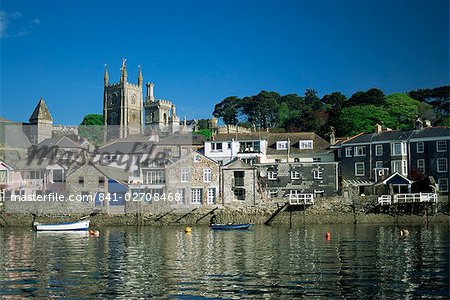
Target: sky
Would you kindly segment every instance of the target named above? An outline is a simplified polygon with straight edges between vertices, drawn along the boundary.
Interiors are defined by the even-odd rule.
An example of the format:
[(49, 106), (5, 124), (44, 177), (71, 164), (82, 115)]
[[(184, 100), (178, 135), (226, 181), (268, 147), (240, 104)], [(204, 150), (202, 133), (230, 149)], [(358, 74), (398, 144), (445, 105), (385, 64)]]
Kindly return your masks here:
[(44, 1), (0, 0), (0, 116), (13, 121), (27, 122), (40, 98), (44, 98), (56, 124), (78, 125), (88, 113), (102, 113), (104, 64), (108, 65), (110, 82), (119, 82), (122, 57), (127, 59), (128, 81), (137, 83), (137, 66), (141, 64), (144, 82), (155, 82), (155, 98), (172, 100), (177, 107), (177, 114), (182, 118), (210, 118), (215, 104), (229, 96), (243, 97), (257, 94), (262, 90), (275, 91), (283, 95), (292, 93), (303, 94), (306, 89), (314, 88), (320, 97), (337, 90), (349, 96), (355, 92), (375, 87), (383, 90), (386, 94), (440, 86), (449, 84), (449, 1), (445, 0), (371, 0), (257, 1), (253, 0), (177, 1)]

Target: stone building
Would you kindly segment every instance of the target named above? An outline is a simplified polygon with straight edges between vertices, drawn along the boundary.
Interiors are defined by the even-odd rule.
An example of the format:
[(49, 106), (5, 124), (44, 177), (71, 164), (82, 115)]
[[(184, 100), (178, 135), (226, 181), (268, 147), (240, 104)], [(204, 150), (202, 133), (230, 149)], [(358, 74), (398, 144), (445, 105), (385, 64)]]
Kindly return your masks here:
[(220, 193), (220, 179), (219, 166), (216, 162), (197, 152), (194, 152), (167, 167), (165, 171), (165, 175), (167, 188), (167, 193), (177, 196), (178, 201), (174, 205), (185, 205), (202, 206), (223, 204)]
[(338, 190), (338, 164), (335, 162), (292, 162), (290, 163), (284, 162), (282, 163), (275, 163), (257, 164), (260, 183), (270, 198), (291, 198), (299, 197), (306, 194), (316, 197), (337, 195)]
[(176, 114), (176, 108), (172, 101), (168, 100), (159, 99), (155, 99), (154, 94), (154, 83), (147, 83), (147, 94), (145, 100), (144, 106), (145, 112), (145, 131), (150, 132), (155, 131), (160, 132), (175, 133), (180, 131), (180, 118)]
[(41, 98), (29, 119), (29, 123), (24, 125), (24, 131), (29, 138), (31, 144), (38, 144), (44, 140), (52, 137), (53, 123), (53, 119), (51, 115), (43, 98)]
[(105, 66), (104, 79), (103, 114), (105, 124), (108, 125), (108, 137), (114, 136), (119, 137), (126, 137), (131, 134), (141, 133), (142, 127), (142, 120), (143, 102), (142, 95), (143, 79), (140, 67), (138, 73), (138, 83), (136, 84), (128, 82), (127, 79), (126, 60), (123, 60), (121, 71), (120, 81), (117, 83), (109, 83), (109, 77), (108, 70)]
[(221, 186), (224, 205), (245, 205), (252, 206), (261, 203), (262, 199), (262, 190), (258, 184), (257, 168), (238, 159), (236, 159), (221, 168)]

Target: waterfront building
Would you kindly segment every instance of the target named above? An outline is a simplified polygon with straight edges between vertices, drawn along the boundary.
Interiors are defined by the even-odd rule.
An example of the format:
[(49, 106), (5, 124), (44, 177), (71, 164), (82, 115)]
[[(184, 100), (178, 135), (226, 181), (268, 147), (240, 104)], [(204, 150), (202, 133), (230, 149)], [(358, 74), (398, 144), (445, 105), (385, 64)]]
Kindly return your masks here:
[(250, 133), (238, 133), (218, 134), (214, 136), (212, 141), (205, 142), (204, 152), (206, 156), (211, 158), (224, 165), (235, 159), (240, 159), (249, 164), (262, 163), (303, 162), (330, 162), (334, 161), (334, 156), (332, 152), (328, 150), (329, 143), (315, 133), (309, 132), (281, 133), (259, 132), (252, 132)]
[(408, 130), (383, 130), (379, 124), (373, 133), (361, 133), (348, 139), (339, 141), (330, 147), (335, 151), (335, 156), (340, 165), (340, 180), (344, 186), (353, 185), (359, 187), (359, 193), (371, 193), (375, 183), (384, 180), (396, 172), (414, 181), (419, 181), (427, 177), (436, 183), (438, 190), (443, 193), (448, 193), (448, 183), (450, 175), (449, 163), (450, 139), (450, 127), (432, 127), (429, 122), (423, 123), (419, 118), (415, 123), (414, 129)]

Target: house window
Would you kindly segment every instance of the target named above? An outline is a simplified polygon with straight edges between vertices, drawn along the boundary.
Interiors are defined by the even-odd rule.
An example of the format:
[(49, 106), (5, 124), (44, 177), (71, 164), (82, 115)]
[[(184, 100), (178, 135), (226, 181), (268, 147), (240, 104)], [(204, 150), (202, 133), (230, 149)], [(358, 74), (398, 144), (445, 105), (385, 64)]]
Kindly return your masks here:
[(207, 204), (215, 204), (216, 200), (216, 189), (214, 188), (208, 188), (207, 195)]
[(314, 173), (314, 179), (322, 179), (323, 173), (320, 169), (315, 169), (313, 173)]
[(0, 182), (2, 183), (6, 183), (7, 181), (7, 171), (5, 170), (0, 170)]
[(230, 150), (232, 146), (232, 144), (233, 143), (229, 142), (227, 144), (227, 149)]
[(98, 180), (98, 186), (99, 188), (103, 188), (105, 185), (105, 177), (99, 177)]
[(244, 163), (252, 165), (256, 163), (256, 158), (245, 158), (247, 159), (242, 159), (242, 160)]
[(63, 182), (63, 174), (62, 170), (54, 170), (52, 171), (53, 175), (53, 182)]
[(365, 146), (355, 146), (354, 155), (355, 156), (365, 156)]
[(247, 142), (240, 142), (239, 151), (239, 152), (244, 153), (251, 153), (260, 152), (260, 142), (258, 141), (249, 141)]
[(234, 194), (237, 200), (241, 200), (244, 201), (245, 199), (245, 189), (241, 188), (237, 188), (239, 189), (234, 189)]
[(244, 186), (244, 178), (245, 174), (244, 171), (234, 171), (234, 186), (240, 186), (238, 187)]
[(278, 193), (277, 189), (269, 189), (268, 192), (269, 198), (276, 198)]
[(313, 149), (313, 140), (302, 140), (300, 141), (299, 142), (299, 149)]
[(352, 157), (352, 149), (351, 147), (347, 147), (345, 148), (346, 152), (345, 150), (346, 156), (347, 157)]
[(183, 182), (184, 183), (189, 181), (189, 179), (190, 169), (188, 168), (182, 168), (181, 171), (181, 182)]
[(375, 164), (375, 168), (383, 168), (383, 161), (376, 161)]
[(203, 182), (211, 182), (212, 178), (212, 170), (208, 168), (207, 169), (203, 169)]
[(417, 162), (417, 170), (422, 173), (425, 173), (425, 160), (423, 159), (418, 159)]
[(436, 145), (437, 152), (446, 152), (447, 150), (447, 142), (445, 141), (438, 141), (437, 140)]
[(292, 171), (291, 172), (291, 179), (300, 179), (300, 172), (299, 172), (295, 170), (294, 170)]
[(179, 204), (185, 204), (185, 189), (183, 188), (177, 188), (176, 191), (175, 199), (178, 205)]
[(198, 205), (202, 203), (202, 189), (200, 188), (193, 188), (191, 191), (191, 204), (193, 204)]
[(321, 162), (321, 158), (320, 157), (318, 158), (313, 158), (313, 162)]
[(406, 176), (408, 174), (407, 169), (407, 161), (405, 160), (396, 160), (391, 162), (391, 169), (392, 173), (397, 172), (401, 174)]
[(438, 182), (439, 191), (444, 192), (448, 192), (448, 178), (440, 178), (439, 177)]
[(416, 145), (416, 152), (419, 153), (423, 153), (424, 151), (424, 142), (417, 142)]
[(383, 145), (376, 145), (375, 148), (375, 155), (378, 156), (382, 156), (383, 154)]
[(364, 162), (356, 162), (355, 165), (355, 176), (364, 176), (365, 174), (365, 166)]
[(438, 158), (437, 161), (437, 172), (447, 172), (447, 158)]
[(211, 143), (211, 151), (216, 152), (222, 152), (222, 142), (217, 142), (219, 143)]
[(276, 149), (279, 150), (286, 150), (288, 147), (288, 142), (286, 141), (277, 141), (276, 144)]
[(271, 171), (268, 171), (267, 176), (268, 180), (276, 180), (277, 178), (277, 171), (273, 170), (269, 170)]
[(324, 195), (324, 190), (322, 190), (314, 189), (314, 197), (323, 197)]
[(405, 155), (407, 154), (407, 150), (406, 143), (404, 142), (399, 142), (395, 143), (392, 143), (391, 146), (391, 155), (394, 156)]
[(148, 171), (147, 172), (147, 184), (164, 184), (165, 182), (165, 174), (164, 170), (150, 170)]
[(78, 180), (78, 184), (82, 187), (84, 187), (84, 177), (79, 177)]

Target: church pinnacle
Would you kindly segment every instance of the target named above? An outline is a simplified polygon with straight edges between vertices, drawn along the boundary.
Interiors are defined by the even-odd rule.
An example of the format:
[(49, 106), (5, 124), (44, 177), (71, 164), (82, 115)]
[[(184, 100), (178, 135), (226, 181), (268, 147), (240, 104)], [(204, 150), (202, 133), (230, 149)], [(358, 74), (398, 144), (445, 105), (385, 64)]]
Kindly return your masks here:
[(126, 63), (127, 59), (123, 58), (125, 59), (122, 59), (122, 63), (121, 74), (120, 82), (127, 82), (127, 76)]

